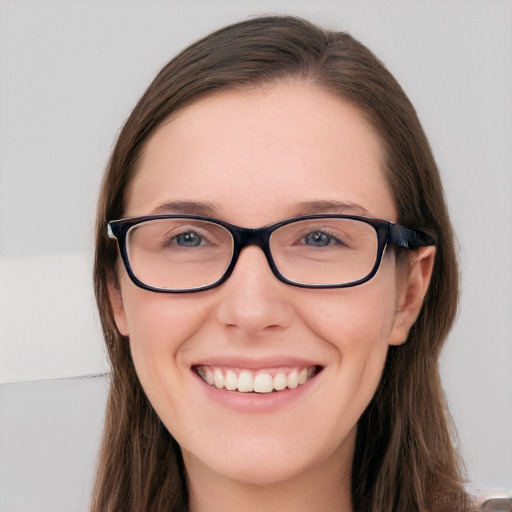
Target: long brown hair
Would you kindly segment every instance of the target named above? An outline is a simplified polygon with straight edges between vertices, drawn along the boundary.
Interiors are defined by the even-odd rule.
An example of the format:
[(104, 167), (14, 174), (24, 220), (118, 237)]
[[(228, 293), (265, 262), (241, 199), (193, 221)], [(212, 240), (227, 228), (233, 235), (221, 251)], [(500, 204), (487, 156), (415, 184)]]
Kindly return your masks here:
[(116, 281), (117, 246), (107, 236), (106, 221), (124, 216), (126, 196), (148, 139), (162, 123), (186, 105), (217, 89), (254, 87), (282, 80), (303, 80), (327, 89), (356, 105), (378, 132), (385, 150), (384, 171), (398, 211), (398, 222), (431, 233), (438, 241), (432, 280), (421, 311), (405, 345), (390, 348), (382, 379), (374, 398), (359, 421), (355, 455), (352, 470), (352, 501), (356, 511), (432, 512), (469, 510), (469, 501), (463, 490), (458, 457), (453, 447), (450, 421), (439, 379), (438, 356), (456, 314), (458, 297), (458, 267), (452, 231), (437, 167), (427, 140), (412, 105), (394, 78), (371, 52), (348, 34), (325, 31), (303, 20), (290, 17), (265, 17), (242, 22), (220, 30), (190, 46), (163, 68), (143, 95), (123, 127), (105, 173), (99, 201), (96, 227), (95, 292), (112, 367), (110, 392), (92, 507), (92, 512), (150, 512), (186, 510), (188, 501), (186, 476), (178, 445), (160, 421), (147, 399), (136, 376), (127, 341), (115, 328), (107, 285)]

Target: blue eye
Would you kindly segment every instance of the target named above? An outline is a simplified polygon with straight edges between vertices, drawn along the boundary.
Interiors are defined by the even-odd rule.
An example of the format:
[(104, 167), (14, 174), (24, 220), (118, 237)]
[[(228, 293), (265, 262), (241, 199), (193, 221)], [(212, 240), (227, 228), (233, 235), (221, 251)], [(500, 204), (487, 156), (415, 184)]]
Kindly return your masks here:
[(183, 233), (173, 238), (178, 245), (185, 247), (197, 247), (201, 244), (203, 240), (201, 236), (195, 232), (191, 231), (189, 232)]
[(305, 236), (305, 244), (318, 247), (324, 247), (333, 244), (338, 243), (338, 240), (333, 236), (321, 231), (314, 231)]

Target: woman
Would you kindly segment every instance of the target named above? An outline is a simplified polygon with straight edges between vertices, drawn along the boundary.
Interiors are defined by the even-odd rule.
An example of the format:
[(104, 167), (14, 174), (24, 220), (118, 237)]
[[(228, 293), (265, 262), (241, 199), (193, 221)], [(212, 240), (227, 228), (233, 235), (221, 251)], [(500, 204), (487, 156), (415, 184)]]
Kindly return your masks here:
[(162, 69), (128, 118), (115, 147), (102, 185), (97, 222), (95, 289), (112, 366), (112, 381), (93, 505), (93, 511), (228, 510), (469, 511), (439, 379), (438, 357), (457, 310), (458, 274), (453, 238), (436, 164), (414, 110), (396, 81), (370, 52), (347, 34), (326, 32), (299, 19), (269, 16), (226, 27), (191, 46)]

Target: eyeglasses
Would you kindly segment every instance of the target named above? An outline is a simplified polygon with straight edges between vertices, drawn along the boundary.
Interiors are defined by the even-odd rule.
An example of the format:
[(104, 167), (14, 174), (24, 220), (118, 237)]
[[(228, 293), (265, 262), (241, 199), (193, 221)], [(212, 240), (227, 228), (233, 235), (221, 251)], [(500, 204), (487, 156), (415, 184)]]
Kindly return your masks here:
[(176, 293), (200, 291), (220, 285), (231, 275), (243, 247), (254, 245), (262, 249), (273, 273), (281, 281), (291, 285), (309, 288), (340, 288), (358, 285), (370, 280), (378, 270), (385, 248), (389, 245), (413, 250), (426, 245), (435, 245), (435, 240), (424, 232), (401, 226), (385, 220), (359, 216), (332, 214), (309, 215), (291, 218), (260, 228), (243, 228), (215, 219), (191, 215), (165, 215), (144, 216), (111, 221), (107, 225), (109, 237), (118, 239), (121, 256), (127, 272), (134, 284), (150, 291)]

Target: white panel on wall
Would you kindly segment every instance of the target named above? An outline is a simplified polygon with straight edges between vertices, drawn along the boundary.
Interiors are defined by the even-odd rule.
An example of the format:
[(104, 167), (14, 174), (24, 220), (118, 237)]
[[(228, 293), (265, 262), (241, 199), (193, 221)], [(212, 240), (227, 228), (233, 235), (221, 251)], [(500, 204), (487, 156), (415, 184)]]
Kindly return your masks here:
[(108, 369), (99, 323), (96, 312), (91, 283), (91, 259), (84, 252), (77, 252), (0, 258), (0, 335), (3, 340), (0, 361), (0, 383), (4, 383), (105, 373)]
[[(90, 283), (94, 207), (101, 174), (114, 139), (126, 115), (158, 69), (180, 49), (211, 30), (257, 13), (289, 13), (302, 15), (329, 28), (348, 30), (370, 47), (385, 62), (404, 87), (418, 111), (439, 163), (460, 246), (463, 281), (461, 313), (443, 356), (443, 379), (467, 464), (471, 490), (512, 491), (512, 269), (512, 237), (509, 225), (512, 207), (512, 3), (507, 0), (442, 0), (425, 2), (364, 0), (302, 0), (154, 1), (4, 1), (0, 3), (0, 386), (0, 403), (13, 407), (13, 383), (105, 373), (108, 369)], [(0, 413), (0, 453), (20, 457), (19, 463), (29, 463), (28, 452), (5, 450), (18, 429), (6, 421), (3, 409)], [(12, 474), (3, 460), (0, 469), (1, 484), (18, 490), (21, 501), (28, 485), (19, 473)], [(61, 423), (42, 422), (37, 434), (57, 442), (70, 420), (63, 417)], [(104, 402), (87, 403), (94, 395), (80, 392), (81, 400), (101, 413)], [(33, 478), (50, 478), (53, 472), (50, 464)], [(0, 511), (37, 510), (28, 507), (4, 508), (0, 496)], [(88, 441), (73, 456), (85, 456), (81, 450), (92, 450)], [(92, 471), (91, 465), (77, 467), (76, 472)], [(58, 411), (60, 401), (51, 399), (47, 402)]]

